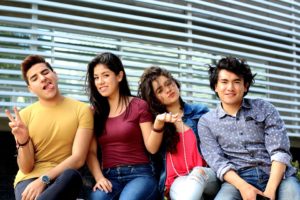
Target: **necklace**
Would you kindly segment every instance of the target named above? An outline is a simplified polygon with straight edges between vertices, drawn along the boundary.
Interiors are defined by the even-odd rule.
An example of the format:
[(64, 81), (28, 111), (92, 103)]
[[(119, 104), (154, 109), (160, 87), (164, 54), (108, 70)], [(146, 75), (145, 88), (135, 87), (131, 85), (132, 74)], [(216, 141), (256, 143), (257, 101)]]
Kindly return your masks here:
[[(180, 123), (182, 123), (181, 125), (182, 131), (183, 145), (184, 159), (187, 172), (188, 173), (189, 173), (187, 161), (186, 154), (185, 144), (184, 137), (184, 127), (183, 122)], [(172, 167), (175, 173), (178, 177), (181, 176), (177, 171), (174, 165), (172, 157), (172, 155), (169, 151), (168, 155), (169, 154), (170, 159)]]

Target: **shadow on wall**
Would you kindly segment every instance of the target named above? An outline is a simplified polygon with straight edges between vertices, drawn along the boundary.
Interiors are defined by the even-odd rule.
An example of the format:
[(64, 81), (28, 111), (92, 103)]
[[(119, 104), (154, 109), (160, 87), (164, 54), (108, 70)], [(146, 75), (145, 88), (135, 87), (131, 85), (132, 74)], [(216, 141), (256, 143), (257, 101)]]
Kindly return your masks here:
[(14, 195), (13, 184), (14, 178), (18, 168), (16, 162), (16, 156), (15, 158), (16, 152), (15, 141), (12, 134), (9, 132), (0, 132), (0, 154), (2, 157), (0, 167), (0, 199), (7, 200), (14, 200)]
[[(16, 161), (16, 150), (15, 141), (13, 136), (10, 132), (6, 132), (0, 131), (0, 154), (2, 157), (0, 167), (0, 200), (15, 200), (14, 193), (13, 182), (18, 169)], [(83, 179), (84, 185), (82, 190), (80, 193), (80, 198), (83, 199), (87, 199), (88, 194), (91, 190), (94, 183), (93, 179), (86, 166), (85, 166), (80, 170), (83, 176), (84, 180)]]

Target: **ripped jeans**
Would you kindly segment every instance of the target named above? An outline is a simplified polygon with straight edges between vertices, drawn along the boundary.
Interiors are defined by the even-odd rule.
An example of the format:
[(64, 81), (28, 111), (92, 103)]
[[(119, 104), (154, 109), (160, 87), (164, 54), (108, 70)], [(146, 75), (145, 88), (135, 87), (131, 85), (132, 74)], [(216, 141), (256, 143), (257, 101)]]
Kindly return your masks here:
[[(185, 200), (204, 200), (203, 195), (214, 196), (216, 195), (219, 189), (219, 182), (214, 171), (210, 168), (203, 167), (197, 166), (186, 176), (181, 176), (176, 178), (171, 186), (170, 191), (170, 198), (173, 200), (180, 200), (184, 199)], [(203, 169), (203, 172), (199, 171)]]

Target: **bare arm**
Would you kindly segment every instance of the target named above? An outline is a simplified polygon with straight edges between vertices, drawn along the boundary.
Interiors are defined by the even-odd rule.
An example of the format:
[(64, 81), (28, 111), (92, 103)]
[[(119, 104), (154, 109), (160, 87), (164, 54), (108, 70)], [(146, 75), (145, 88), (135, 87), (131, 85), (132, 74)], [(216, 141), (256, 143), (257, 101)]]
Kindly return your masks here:
[(47, 175), (52, 179), (54, 179), (59, 175), (66, 169), (70, 168), (77, 169), (81, 167), (85, 162), (89, 147), (92, 137), (93, 133), (94, 132), (90, 129), (81, 128), (77, 130), (73, 144), (72, 148), (72, 152), (71, 156), (70, 156), (62, 162), (48, 172)]
[(155, 154), (158, 150), (161, 144), (163, 136), (163, 134), (162, 132), (158, 133), (154, 131), (153, 131), (152, 127), (152, 123), (150, 122), (145, 122), (140, 124), (140, 128), (141, 128), (145, 145), (148, 152), (152, 154)]
[(256, 200), (256, 195), (259, 194), (263, 195), (263, 193), (259, 190), (241, 178), (235, 171), (231, 170), (229, 170), (229, 171), (225, 173), (223, 178), (229, 183), (236, 187), (240, 192), (243, 199), (246, 200)]
[(95, 186), (93, 187), (93, 191), (97, 191), (95, 190), (98, 189), (107, 192), (111, 192), (112, 190), (112, 186), (111, 182), (107, 179), (105, 177), (102, 172), (99, 162), (97, 154), (97, 141), (95, 136), (94, 136), (91, 143), (88, 154), (87, 159), (87, 163), (88, 167), (92, 174), (96, 182)]
[(22, 121), (18, 111), (16, 107), (14, 107), (15, 118), (11, 115), (10, 111), (6, 110), (6, 114), (9, 119), (10, 120), (9, 125), (11, 129), (11, 133), (13, 134), (16, 141), (16, 143), (23, 144), (27, 144), (23, 146), (19, 146), (18, 151), (17, 163), (20, 170), (23, 174), (29, 173), (33, 170), (34, 164), (34, 148), (31, 140), (29, 134), (28, 129), (24, 122)]
[(91, 142), (91, 143), (88, 154), (87, 159), (87, 163), (88, 167), (96, 181), (104, 177), (104, 176), (101, 170), (99, 162), (97, 155), (97, 144), (96, 137), (94, 136)]
[[(49, 176), (52, 180), (56, 178), (65, 170), (70, 168), (75, 169), (77, 169), (83, 165), (85, 161), (89, 147), (92, 136), (92, 130), (90, 129), (81, 128), (77, 130), (73, 143), (72, 148), (72, 153), (69, 157), (59, 164), (47, 172), (45, 175)], [(46, 186), (41, 180), (41, 178), (39, 178), (29, 184), (25, 189), (22, 194), (22, 200), (27, 200), (34, 199), (40, 195), (42, 193)]]
[(162, 141), (163, 135), (163, 130), (164, 124), (165, 122), (169, 122), (173, 123), (177, 121), (181, 120), (178, 115), (179, 114), (172, 114), (162, 113), (164, 114), (157, 115), (152, 128), (152, 123), (148, 122), (141, 123), (140, 125), (142, 132), (144, 141), (146, 148), (150, 153), (154, 154), (158, 151)]
[(278, 187), (282, 179), (286, 169), (286, 165), (283, 163), (277, 161), (273, 161), (271, 166), (271, 170), (270, 175), (266, 188), (264, 192), (264, 195), (270, 198), (272, 199), (270, 200), (275, 200), (277, 187)]
[(17, 163), (19, 168), (21, 172), (25, 174), (29, 173), (33, 170), (34, 164), (34, 149), (31, 139), (28, 144), (22, 147), (19, 147), (17, 151)]

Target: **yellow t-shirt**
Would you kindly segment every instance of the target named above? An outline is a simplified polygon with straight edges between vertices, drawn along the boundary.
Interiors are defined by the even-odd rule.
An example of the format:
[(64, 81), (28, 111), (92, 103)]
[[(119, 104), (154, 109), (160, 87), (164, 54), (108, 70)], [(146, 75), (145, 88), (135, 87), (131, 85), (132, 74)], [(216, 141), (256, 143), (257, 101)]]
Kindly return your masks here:
[(49, 107), (43, 106), (38, 102), (35, 103), (27, 107), (20, 112), (21, 119), (27, 125), (31, 139), (33, 143), (35, 152), (35, 159), (34, 168), (29, 174), (24, 174), (19, 170), (16, 176), (14, 184), (15, 186), (20, 181), (36, 177), (39, 177), (63, 161), (71, 155), (73, 142), (77, 129), (82, 128), (93, 129), (93, 115), (88, 105), (82, 102), (68, 98), (64, 98), (64, 100), (57, 105)]

